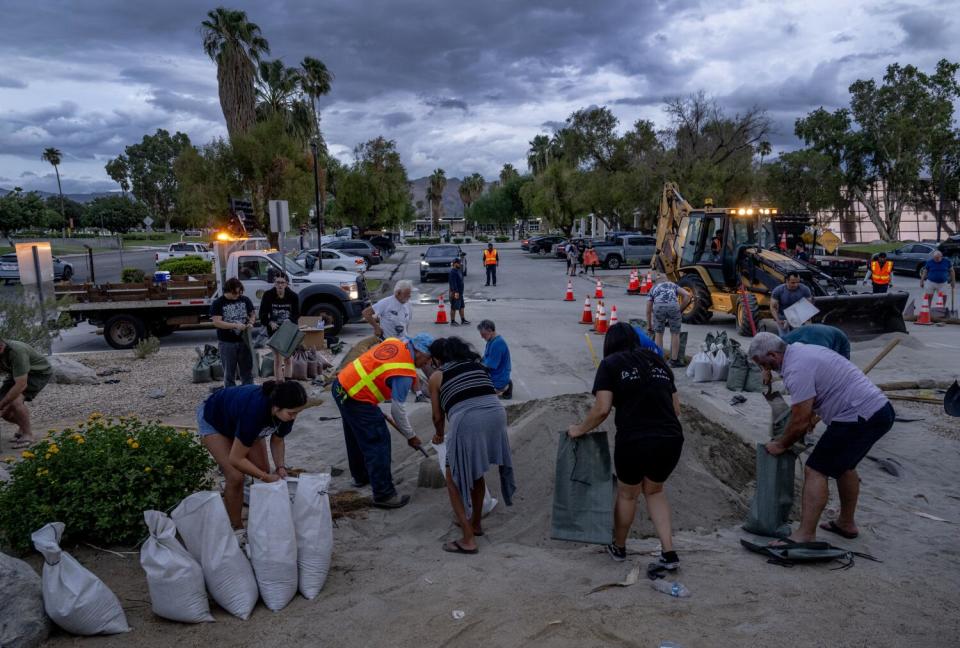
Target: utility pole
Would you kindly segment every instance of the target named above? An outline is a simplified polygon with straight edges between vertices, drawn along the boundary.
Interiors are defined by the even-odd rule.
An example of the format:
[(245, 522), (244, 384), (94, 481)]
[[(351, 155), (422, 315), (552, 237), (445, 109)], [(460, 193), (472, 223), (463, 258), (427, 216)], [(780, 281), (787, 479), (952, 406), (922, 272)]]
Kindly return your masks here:
[(315, 193), (315, 199), (317, 219), (318, 246), (317, 255), (317, 270), (322, 270), (322, 244), (323, 216), (320, 207), (319, 171), (318, 156), (318, 145), (316, 139), (313, 139), (310, 144), (313, 158)]

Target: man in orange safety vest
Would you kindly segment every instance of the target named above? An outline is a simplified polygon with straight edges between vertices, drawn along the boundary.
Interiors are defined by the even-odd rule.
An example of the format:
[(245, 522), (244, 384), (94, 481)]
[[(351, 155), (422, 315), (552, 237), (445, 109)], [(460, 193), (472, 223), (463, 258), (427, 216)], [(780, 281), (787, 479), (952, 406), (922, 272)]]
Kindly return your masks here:
[(490, 286), (492, 280), (492, 284), (495, 288), (497, 281), (496, 272), (499, 261), (498, 251), (494, 247), (493, 243), (488, 243), (487, 249), (483, 250), (483, 262), (486, 272), (486, 286)]
[(864, 282), (868, 279), (872, 282), (873, 293), (886, 293), (891, 283), (893, 268), (893, 262), (887, 259), (886, 253), (881, 252), (869, 263), (869, 270)]

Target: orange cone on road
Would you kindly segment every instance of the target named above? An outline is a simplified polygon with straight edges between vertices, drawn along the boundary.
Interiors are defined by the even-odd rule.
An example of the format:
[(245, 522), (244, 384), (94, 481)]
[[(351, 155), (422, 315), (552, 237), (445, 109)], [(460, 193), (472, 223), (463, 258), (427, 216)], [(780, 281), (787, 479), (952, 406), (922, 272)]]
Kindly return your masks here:
[(593, 320), (591, 304), (588, 295), (585, 299), (584, 306), (581, 319), (579, 323), (588, 325), (593, 324)]
[(652, 287), (653, 283), (651, 273), (648, 272), (641, 286), (640, 295), (647, 295)]
[(443, 293), (439, 296), (438, 305), (438, 309), (435, 324), (447, 324), (448, 320), (443, 297)]
[(564, 301), (575, 301), (572, 284), (572, 280), (568, 280)]
[(617, 307), (613, 304), (611, 308), (611, 313), (609, 321), (609, 325), (612, 326), (618, 323)]
[(933, 309), (938, 310), (945, 310), (946, 308), (945, 294), (938, 291), (936, 300), (934, 304)]
[(641, 288), (637, 269), (631, 272), (629, 284), (627, 290), (628, 293), (632, 294), (636, 294), (640, 292)]
[(915, 324), (922, 325), (930, 325), (932, 324), (930, 312), (929, 299), (925, 297), (922, 302), (921, 309), (918, 317), (915, 322)]
[(604, 299), (602, 280), (597, 280), (596, 284), (595, 293), (595, 299)]
[(604, 335), (608, 330), (608, 323), (605, 311), (604, 310), (602, 301), (598, 305), (598, 316), (596, 324), (593, 332), (599, 335)]

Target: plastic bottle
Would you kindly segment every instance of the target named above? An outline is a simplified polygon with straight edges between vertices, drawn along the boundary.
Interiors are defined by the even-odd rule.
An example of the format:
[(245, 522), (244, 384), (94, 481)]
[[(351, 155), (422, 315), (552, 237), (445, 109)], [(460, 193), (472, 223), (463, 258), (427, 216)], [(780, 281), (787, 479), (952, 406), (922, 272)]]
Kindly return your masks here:
[(661, 579), (651, 581), (651, 587), (659, 592), (678, 598), (686, 598), (691, 596), (690, 591), (681, 583), (677, 581), (673, 582)]

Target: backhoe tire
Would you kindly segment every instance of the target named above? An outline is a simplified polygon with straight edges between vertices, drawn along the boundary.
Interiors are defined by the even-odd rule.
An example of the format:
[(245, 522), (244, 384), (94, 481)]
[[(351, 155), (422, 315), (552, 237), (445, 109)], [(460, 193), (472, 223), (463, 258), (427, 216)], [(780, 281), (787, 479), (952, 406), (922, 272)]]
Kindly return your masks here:
[(739, 334), (747, 337), (751, 337), (755, 334), (751, 328), (750, 319), (747, 314), (747, 307), (757, 331), (761, 331), (760, 327), (761, 321), (760, 314), (760, 310), (756, 296), (750, 292), (745, 292), (745, 299), (738, 300), (736, 315), (737, 325), (737, 330)]
[(712, 301), (709, 291), (700, 277), (692, 274), (684, 275), (678, 282), (678, 285), (692, 294), (693, 299), (682, 315), (682, 322), (689, 324), (705, 324), (711, 319), (712, 315), (711, 307)]

